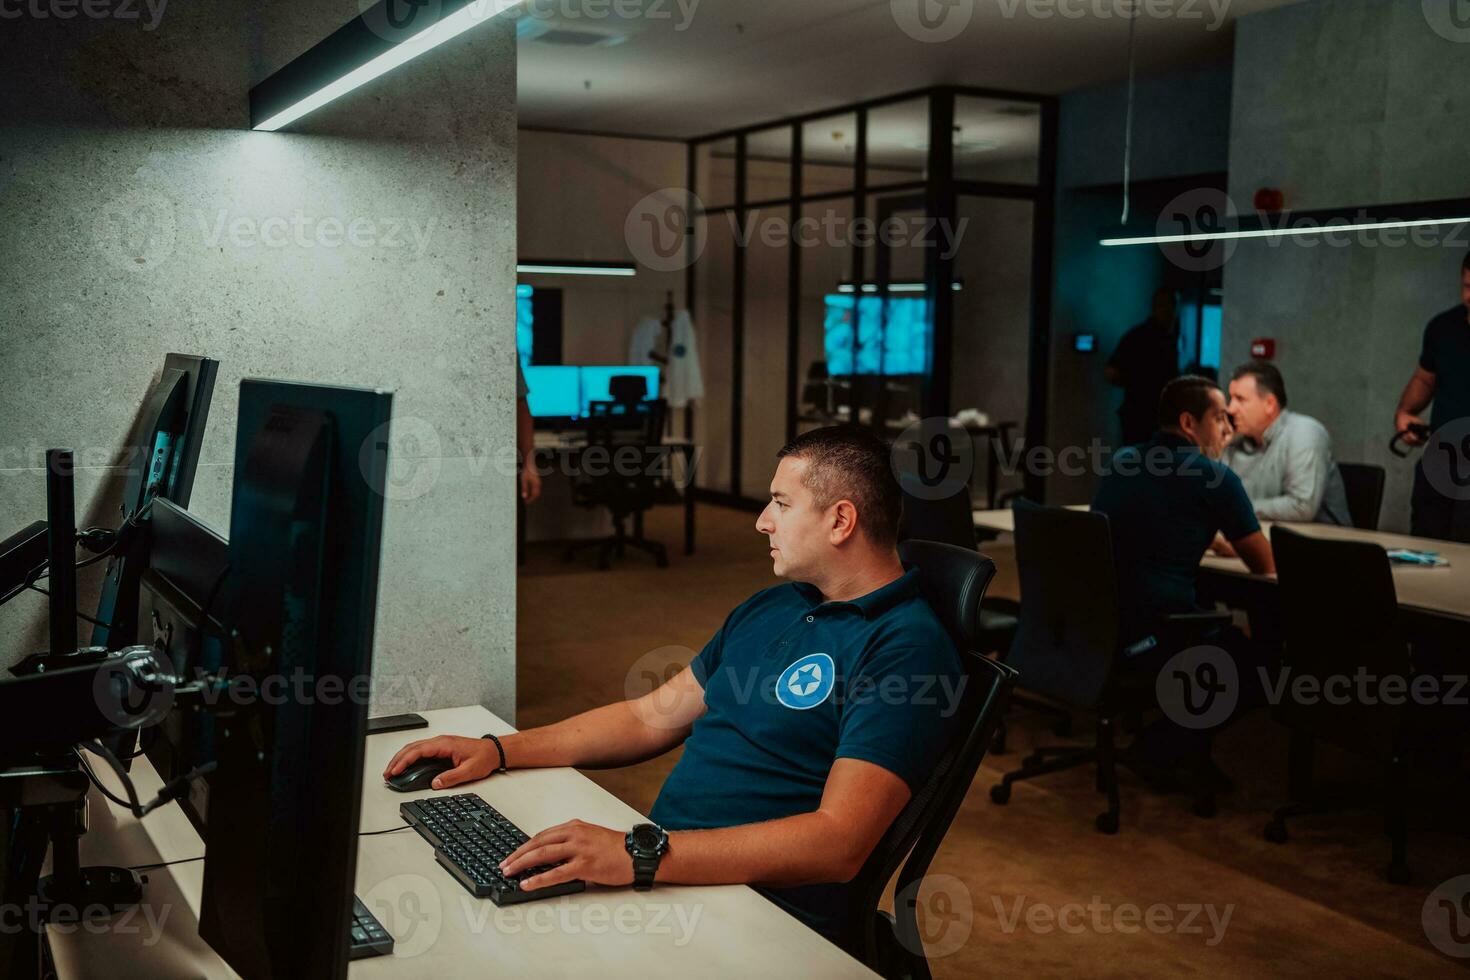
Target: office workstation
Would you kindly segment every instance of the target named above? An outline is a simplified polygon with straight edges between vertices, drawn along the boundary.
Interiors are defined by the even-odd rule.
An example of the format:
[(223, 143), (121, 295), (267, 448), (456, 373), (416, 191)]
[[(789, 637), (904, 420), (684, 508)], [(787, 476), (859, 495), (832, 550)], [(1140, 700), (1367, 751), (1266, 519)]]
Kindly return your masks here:
[(1027, 3), (486, 0), (71, 5), (43, 0), (0, 8), (0, 258), (10, 272), (0, 363), (0, 972), (4, 977), (807, 977), (1464, 975), (1470, 944), (1470, 198), (1455, 167), (1470, 51), (1456, 0)]

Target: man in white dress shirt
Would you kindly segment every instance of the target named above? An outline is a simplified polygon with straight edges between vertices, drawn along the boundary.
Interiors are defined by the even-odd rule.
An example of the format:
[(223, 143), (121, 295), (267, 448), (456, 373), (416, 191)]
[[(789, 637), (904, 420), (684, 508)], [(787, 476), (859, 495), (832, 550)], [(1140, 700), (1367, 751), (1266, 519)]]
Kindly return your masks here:
[(1260, 520), (1328, 523), (1351, 526), (1344, 484), (1332, 454), (1330, 437), (1325, 427), (1314, 418), (1287, 410), (1287, 393), (1281, 373), (1272, 363), (1256, 360), (1237, 368), (1229, 385), (1229, 411), (1237, 434), (1222, 459), (1241, 479)]

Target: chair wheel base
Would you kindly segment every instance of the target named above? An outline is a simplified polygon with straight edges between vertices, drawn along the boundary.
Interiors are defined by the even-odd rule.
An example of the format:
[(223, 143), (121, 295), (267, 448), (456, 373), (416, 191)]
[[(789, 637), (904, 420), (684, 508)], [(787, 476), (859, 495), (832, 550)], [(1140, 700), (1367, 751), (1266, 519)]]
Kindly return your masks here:
[(990, 797), (993, 803), (1000, 805), (1004, 805), (1009, 802), (1011, 795), (1011, 788), (1009, 784), (1001, 783), (992, 787), (990, 791)]
[(1113, 835), (1117, 833), (1119, 829), (1119, 814), (1109, 811), (1098, 815), (1095, 820), (1096, 829), (1103, 834)]
[(1285, 844), (1289, 838), (1285, 823), (1278, 820), (1273, 820), (1265, 826), (1263, 833), (1263, 837), (1269, 842), (1276, 844)]

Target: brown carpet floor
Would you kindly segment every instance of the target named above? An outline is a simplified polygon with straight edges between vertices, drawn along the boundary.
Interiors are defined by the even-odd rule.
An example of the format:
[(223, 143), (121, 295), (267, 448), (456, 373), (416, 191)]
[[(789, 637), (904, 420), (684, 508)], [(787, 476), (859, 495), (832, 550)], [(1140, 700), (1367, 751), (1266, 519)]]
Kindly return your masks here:
[[(1284, 801), (1286, 739), (1262, 711), (1228, 731), (1217, 743), (1217, 760), (1238, 784), (1212, 820), (1197, 818), (1183, 797), (1156, 795), (1124, 769), (1122, 831), (1113, 838), (1095, 832), (1092, 819), (1104, 806), (1084, 768), (1017, 785), (1009, 806), (993, 805), (988, 788), (1036, 744), (1062, 744), (1039, 714), (1016, 709), (1008, 752), (987, 758), (920, 891), (921, 923), (935, 978), (1027, 975), (1262, 977), (1411, 977), (1465, 976), (1470, 963), (1470, 936), (1455, 960), (1437, 952), (1426, 937), (1424, 917), (1446, 914), (1427, 900), (1438, 884), (1470, 871), (1467, 823), (1419, 814), (1409, 843), (1415, 883), (1396, 887), (1382, 877), (1389, 853), (1380, 818), (1368, 813), (1326, 815), (1296, 820), (1289, 843), (1274, 846), (1260, 836), (1271, 809)], [(701, 506), (697, 555), (683, 556), (679, 508), (662, 508), (649, 516), (649, 535), (668, 544), (673, 566), (659, 571), (647, 556), (632, 553), (609, 572), (596, 571), (592, 553), (565, 565), (555, 544), (531, 545), (518, 583), (518, 706), (520, 727), (533, 727), (646, 689), (652, 679), (689, 661), (737, 603), (775, 580), (752, 514)], [(589, 774), (602, 786), (645, 813), (678, 755), (674, 753), (637, 767)], [(1001, 570), (991, 594), (1015, 596), (1015, 577), (1007, 546), (986, 546)], [(1325, 759), (1321, 774), (1351, 776), (1360, 769), (1347, 759)], [(1470, 929), (1470, 904), (1459, 926)]]

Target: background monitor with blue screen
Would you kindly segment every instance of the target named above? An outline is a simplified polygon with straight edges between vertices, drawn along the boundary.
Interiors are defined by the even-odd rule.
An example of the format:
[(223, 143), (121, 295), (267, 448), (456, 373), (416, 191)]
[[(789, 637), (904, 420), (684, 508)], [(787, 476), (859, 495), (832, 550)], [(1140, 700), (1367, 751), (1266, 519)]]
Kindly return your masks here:
[(584, 416), (590, 415), (590, 403), (594, 401), (611, 401), (611, 379), (616, 376), (633, 375), (644, 377), (647, 383), (647, 398), (651, 400), (659, 397), (659, 368), (655, 366), (585, 366), (580, 369), (582, 382), (582, 397), (580, 414)]
[(530, 366), (523, 369), (529, 391), (527, 400), (532, 416), (536, 418), (572, 418), (583, 414), (582, 409), (580, 368), (573, 366)]
[(832, 376), (869, 375), (917, 375), (929, 373), (933, 338), (931, 311), (927, 297), (891, 297), (832, 294), (825, 298), (824, 348), (829, 372)]

